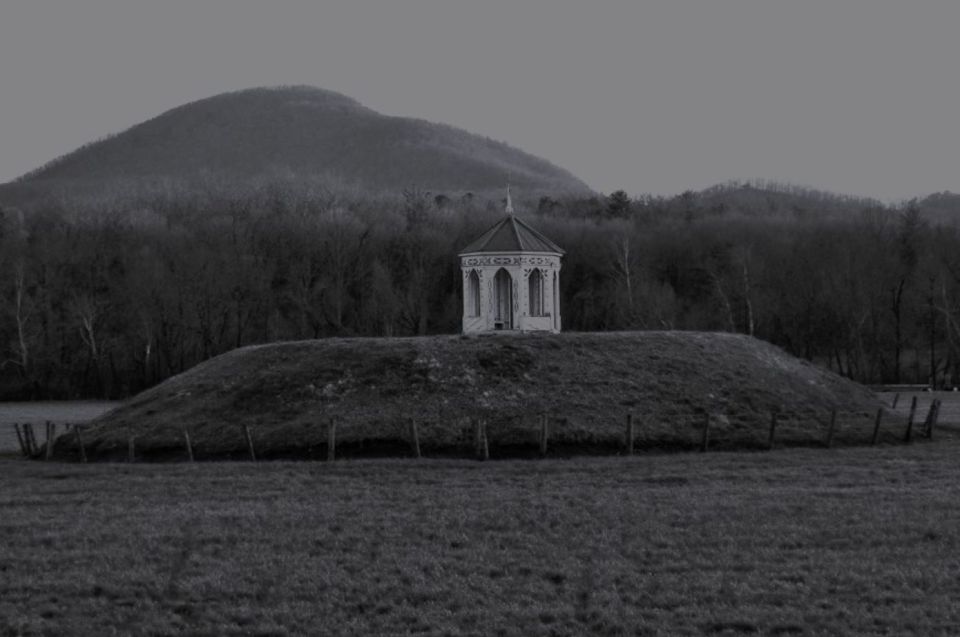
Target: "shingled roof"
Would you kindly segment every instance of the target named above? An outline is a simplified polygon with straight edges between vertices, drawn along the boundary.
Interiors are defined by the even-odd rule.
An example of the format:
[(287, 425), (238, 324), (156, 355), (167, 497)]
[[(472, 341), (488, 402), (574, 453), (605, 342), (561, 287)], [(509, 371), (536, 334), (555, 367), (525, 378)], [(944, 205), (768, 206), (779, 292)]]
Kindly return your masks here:
[(564, 250), (525, 222), (510, 213), (500, 221), (463, 249), (460, 254), (465, 254), (491, 252), (536, 252), (564, 254)]

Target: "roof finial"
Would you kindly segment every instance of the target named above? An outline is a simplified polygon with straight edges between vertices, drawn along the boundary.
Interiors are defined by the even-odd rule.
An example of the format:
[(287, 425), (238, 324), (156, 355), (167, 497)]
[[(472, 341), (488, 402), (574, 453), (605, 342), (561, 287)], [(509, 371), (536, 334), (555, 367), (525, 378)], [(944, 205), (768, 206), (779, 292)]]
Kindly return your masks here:
[(511, 198), (509, 180), (507, 186), (507, 191), (505, 212), (509, 215), (513, 215), (514, 211)]

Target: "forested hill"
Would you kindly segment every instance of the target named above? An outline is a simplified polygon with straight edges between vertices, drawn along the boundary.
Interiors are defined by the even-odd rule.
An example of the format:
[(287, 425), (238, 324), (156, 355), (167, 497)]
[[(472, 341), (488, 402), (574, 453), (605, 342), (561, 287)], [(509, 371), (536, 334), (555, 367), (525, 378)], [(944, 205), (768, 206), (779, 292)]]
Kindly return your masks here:
[(0, 202), (19, 204), (50, 191), (86, 193), (128, 191), (159, 182), (180, 186), (208, 182), (270, 181), (280, 179), (307, 179), (328, 187), (378, 193), (412, 188), (446, 192), (479, 192), (502, 188), (508, 178), (518, 189), (529, 192), (586, 193), (591, 189), (571, 174), (542, 159), (496, 141), (449, 126), (414, 119), (381, 115), (346, 96), (313, 87), (255, 88), (223, 94), (180, 106), (116, 135), (88, 145), (55, 160), (0, 189)]
[[(410, 189), (373, 198), (349, 197), (291, 179), (257, 186), (209, 183), (204, 190), (108, 194), (103, 200), (57, 197), (31, 209), (0, 207), (0, 399), (128, 396), (228, 350), (252, 344), (337, 336), (400, 336), (457, 332), (462, 304), (457, 253), (502, 216), (502, 191), (491, 197)], [(864, 382), (934, 382), (938, 387), (960, 385), (960, 215), (952, 211), (958, 198), (946, 192), (896, 206), (784, 185), (755, 182), (730, 184), (670, 197), (532, 195), (517, 189), (513, 202), (517, 212), (566, 251), (559, 288), (565, 331), (676, 329), (741, 332), (758, 337)]]

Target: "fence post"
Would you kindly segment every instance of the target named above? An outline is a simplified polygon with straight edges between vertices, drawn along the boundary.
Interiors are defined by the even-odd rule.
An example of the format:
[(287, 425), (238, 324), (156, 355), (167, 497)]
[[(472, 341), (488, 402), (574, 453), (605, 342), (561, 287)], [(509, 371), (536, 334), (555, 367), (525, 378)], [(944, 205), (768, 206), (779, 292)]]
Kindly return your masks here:
[(774, 410), (771, 415), (767, 448), (770, 450), (773, 448), (775, 441), (775, 435), (778, 418), (778, 413)]
[(185, 444), (186, 449), (188, 456), (188, 461), (192, 463), (194, 462), (194, 454), (189, 432), (185, 427), (183, 433)]
[(933, 438), (933, 430), (939, 415), (940, 405), (941, 401), (938, 399), (934, 399), (932, 403), (927, 417), (926, 430), (926, 436), (929, 440)]
[(37, 446), (33, 432), (32, 423), (23, 423), (23, 432), (28, 452), (28, 457), (33, 458), (37, 452)]
[(22, 455), (29, 457), (29, 453), (27, 445), (21, 432), (20, 426), (18, 423), (14, 423), (14, 427)]
[(896, 393), (893, 400), (891, 407), (891, 409), (895, 410), (898, 404), (899, 399), (900, 395), (899, 393)]
[(547, 447), (549, 431), (548, 426), (548, 418), (546, 412), (541, 415), (541, 424), (539, 446), (539, 452), (541, 457), (545, 457), (547, 452)]
[(827, 448), (831, 448), (833, 440), (837, 419), (837, 410), (833, 409), (831, 412), (830, 422), (828, 428), (826, 440), (825, 445)]
[(53, 451), (53, 443), (55, 436), (55, 431), (56, 425), (50, 421), (46, 421), (46, 437), (45, 456), (45, 460), (48, 461), (52, 459)]
[(904, 443), (910, 443), (912, 440), (912, 431), (917, 405), (917, 395), (912, 397), (907, 427), (904, 438)]
[(256, 462), (257, 458), (256, 457), (255, 450), (250, 430), (247, 424), (242, 425), (251, 461)]
[(709, 411), (705, 413), (704, 424), (702, 433), (702, 437), (700, 449), (701, 452), (707, 452), (709, 445), (709, 436), (711, 421), (711, 419)]
[(421, 454), (418, 434), (417, 423), (414, 418), (409, 418), (409, 426), (412, 448), (415, 458), (421, 458)]
[(628, 412), (626, 419), (626, 433), (625, 437), (626, 453), (628, 456), (633, 454), (634, 442), (634, 435), (633, 416), (632, 412)]
[(331, 462), (335, 460), (336, 438), (336, 416), (331, 416), (328, 423), (327, 440), (327, 461)]
[(29, 434), (31, 449), (31, 457), (39, 456), (40, 452), (40, 447), (37, 441), (37, 437), (32, 423), (28, 423), (29, 430)]
[(883, 407), (878, 408), (875, 420), (873, 432), (871, 440), (871, 445), (876, 445), (878, 442), (881, 424), (883, 413)]
[(74, 433), (76, 438), (80, 453), (81, 463), (87, 463), (87, 457), (84, 444), (82, 439), (81, 432), (81, 426), (78, 424), (74, 424)]

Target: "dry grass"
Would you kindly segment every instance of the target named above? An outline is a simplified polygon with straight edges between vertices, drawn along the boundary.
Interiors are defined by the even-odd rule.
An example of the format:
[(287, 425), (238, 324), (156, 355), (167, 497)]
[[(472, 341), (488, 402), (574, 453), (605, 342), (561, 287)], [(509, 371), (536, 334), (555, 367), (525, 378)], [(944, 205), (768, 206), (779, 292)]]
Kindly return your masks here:
[(835, 634), (946, 635), (960, 632), (960, 567), (954, 557), (960, 542), (960, 443), (938, 442), (906, 446), (833, 450), (796, 449), (771, 452), (503, 462), (368, 460), (338, 463), (230, 463), (147, 465), (102, 464), (90, 465), (0, 460), (0, 634), (223, 634), (626, 635)]
[[(93, 424), (86, 435), (90, 457), (107, 458), (124, 456), (131, 435), (144, 456), (158, 459), (183, 455), (182, 428), (188, 428), (201, 457), (238, 457), (246, 453), (241, 424), (253, 428), (258, 449), (268, 456), (324, 457), (328, 419), (338, 418), (338, 442), (350, 454), (403, 453), (407, 446), (407, 417), (419, 421), (421, 445), (427, 454), (465, 454), (472, 438), (471, 417), (488, 421), (493, 455), (503, 457), (536, 449), (536, 416), (545, 411), (551, 416), (551, 443), (581, 452), (611, 452), (623, 444), (625, 414), (632, 410), (637, 417), (639, 448), (689, 448), (698, 444), (705, 412), (715, 415), (713, 441), (724, 448), (751, 448), (765, 444), (771, 410), (784, 414), (777, 435), (786, 444), (813, 444), (822, 440), (831, 409), (843, 412), (838, 442), (860, 442), (867, 436), (878, 401), (867, 389), (788, 355), (769, 344), (740, 335), (679, 332), (543, 334), (379, 339), (329, 339), (243, 348), (204, 363), (140, 395)], [(62, 458), (77, 453), (70, 438), (58, 450)]]

